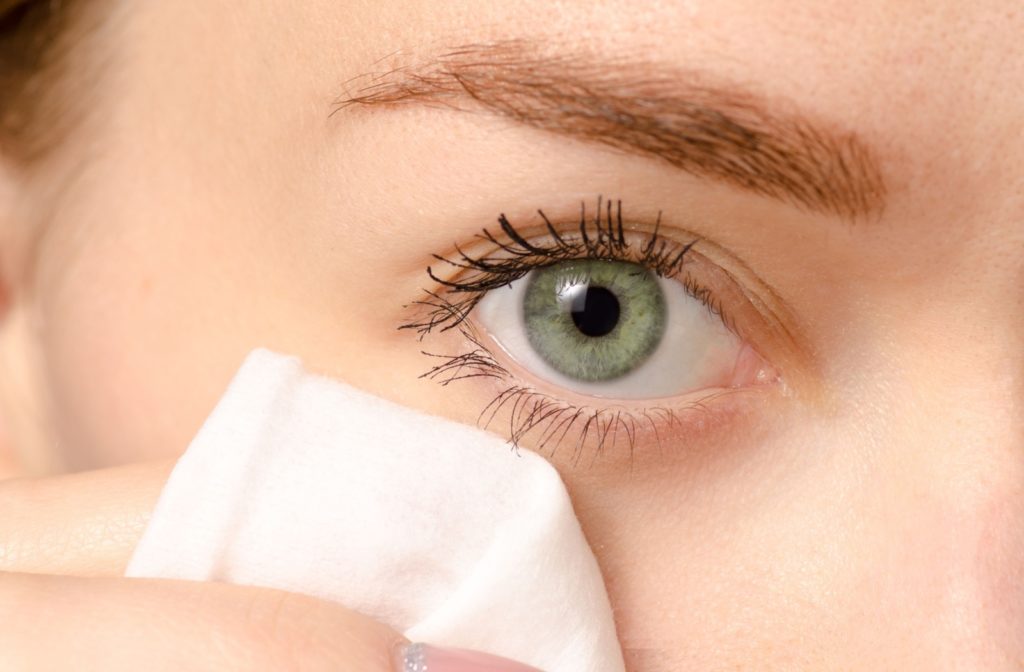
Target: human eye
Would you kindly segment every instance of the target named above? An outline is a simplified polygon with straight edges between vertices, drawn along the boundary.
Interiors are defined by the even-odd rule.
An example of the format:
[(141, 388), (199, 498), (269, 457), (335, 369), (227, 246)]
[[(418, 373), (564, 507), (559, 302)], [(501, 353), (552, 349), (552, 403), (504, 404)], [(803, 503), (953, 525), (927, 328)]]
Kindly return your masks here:
[(632, 448), (646, 434), (660, 437), (659, 424), (678, 426), (692, 419), (702, 424), (732, 394), (779, 383), (781, 375), (751, 343), (759, 311), (733, 275), (712, 260), (714, 245), (693, 234), (667, 233), (659, 215), (652, 223), (627, 219), (620, 202), (600, 201), (589, 214), (584, 204), (573, 220), (552, 219), (541, 210), (532, 224), (515, 225), (503, 214), (495, 231), (487, 230), (447, 255), (437, 255), (427, 274), (435, 285), (416, 306), (420, 313), (404, 327), (418, 330), (423, 338), (438, 333), (456, 333), (455, 354), (426, 353), (438, 362), (424, 375), (446, 385), (458, 381), (490, 381), (491, 401), (483, 406), (479, 424), (490, 425), (499, 413), (507, 414), (507, 432), (513, 444), (552, 449), (569, 440), (579, 449), (588, 442), (603, 450), (621, 442)]
[(533, 270), (508, 284), (508, 291), (492, 290), (475, 307), (478, 322), (509, 357), (535, 376), (567, 390), (606, 399), (647, 399), (668, 397), (707, 387), (731, 387), (742, 344), (705, 305), (676, 280), (658, 276), (655, 272), (638, 263), (603, 259), (584, 259), (559, 262)]

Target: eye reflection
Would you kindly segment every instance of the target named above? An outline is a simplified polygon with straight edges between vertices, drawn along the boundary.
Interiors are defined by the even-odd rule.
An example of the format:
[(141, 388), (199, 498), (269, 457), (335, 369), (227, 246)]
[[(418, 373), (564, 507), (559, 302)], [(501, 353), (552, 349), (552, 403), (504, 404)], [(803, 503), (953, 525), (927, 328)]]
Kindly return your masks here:
[(491, 290), (480, 302), (474, 315), (484, 330), (509, 356), (530, 373), (550, 383), (589, 396), (624, 399), (644, 399), (665, 397), (730, 383), (743, 344), (704, 303), (690, 295), (679, 281), (661, 278), (638, 263), (585, 259), (557, 263), (536, 270), (502, 288)]
[(574, 324), (584, 335), (592, 337), (605, 336), (617, 326), (621, 312), (619, 301), (613, 292), (605, 287), (591, 286), (585, 281), (571, 285), (558, 293), (559, 303), (568, 308)]
[(666, 309), (663, 295), (656, 278), (650, 271), (632, 263), (590, 260), (580, 260), (551, 266), (534, 271), (529, 275), (522, 302), (522, 324), (531, 347), (549, 365), (559, 373), (578, 381), (596, 382), (614, 380), (636, 368), (650, 356), (664, 335)]

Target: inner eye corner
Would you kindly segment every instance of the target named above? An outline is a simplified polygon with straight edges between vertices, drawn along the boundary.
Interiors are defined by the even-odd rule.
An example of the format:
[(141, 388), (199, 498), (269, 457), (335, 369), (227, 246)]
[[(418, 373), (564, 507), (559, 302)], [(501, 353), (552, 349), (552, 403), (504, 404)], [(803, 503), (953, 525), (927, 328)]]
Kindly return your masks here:
[[(759, 342), (761, 327), (747, 324), (747, 315), (760, 309), (742, 304), (745, 286), (717, 261), (714, 242), (692, 232), (673, 226), (659, 229), (649, 223), (625, 220), (622, 244), (594, 253), (595, 247), (585, 245), (585, 237), (612, 239), (613, 229), (588, 228), (582, 235), (579, 221), (544, 219), (543, 223), (513, 231), (514, 235), (481, 235), (485, 248), (467, 245), (445, 259), (455, 273), (451, 274), (442, 294), (451, 301), (471, 290), (474, 298), (465, 327), (474, 330), (497, 357), (511, 359), (513, 378), (519, 369), (542, 381), (544, 388), (560, 389), (600, 404), (626, 398), (632, 404), (643, 399), (654, 400), (686, 395), (701, 388), (706, 379), (719, 383), (733, 368), (726, 360), (752, 339)], [(632, 380), (633, 390), (620, 395), (609, 389), (596, 391), (595, 386), (615, 386), (635, 372), (620, 363), (618, 376), (590, 372), (580, 392), (579, 382), (552, 374), (550, 362), (533, 352), (535, 342), (522, 333), (510, 343), (507, 334), (520, 318), (520, 308), (509, 303), (522, 297), (524, 285), (543, 271), (556, 273), (562, 265), (578, 267), (585, 263), (618, 266), (621, 282), (636, 283), (644, 276), (683, 288), (692, 306), (700, 305), (707, 322), (693, 318), (686, 328), (694, 336), (690, 343), (682, 339), (680, 349), (705, 348), (714, 361), (706, 365), (697, 353), (688, 359), (679, 385), (673, 393), (645, 392), (644, 380)], [(623, 301), (633, 300), (612, 295), (614, 302), (597, 295), (610, 290), (592, 277), (564, 277), (556, 296), (575, 284), (598, 284), (591, 289), (593, 309), (605, 306), (602, 320), (585, 311), (562, 311), (563, 334), (578, 333), (579, 351), (596, 350), (595, 341), (613, 339), (626, 311)], [(592, 355), (581, 367), (609, 366), (610, 358), (625, 356), (623, 352), (604, 348), (605, 355)], [(709, 339), (726, 338), (708, 330), (715, 323), (735, 341), (720, 342), (717, 348), (705, 347)], [(505, 313), (506, 331), (495, 333), (494, 325), (484, 317), (495, 318), (496, 313)], [(730, 280), (739, 288), (720, 287)], [(719, 274), (707, 277), (705, 270)], [(588, 305), (584, 291), (583, 306)]]

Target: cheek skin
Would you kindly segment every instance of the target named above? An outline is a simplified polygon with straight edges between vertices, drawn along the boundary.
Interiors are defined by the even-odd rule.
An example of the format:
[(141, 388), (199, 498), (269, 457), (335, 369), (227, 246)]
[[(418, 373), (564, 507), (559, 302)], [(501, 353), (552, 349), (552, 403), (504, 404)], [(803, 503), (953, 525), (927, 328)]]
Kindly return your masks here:
[[(612, 480), (583, 473), (566, 473), (582, 524), (606, 575), (628, 664), (646, 672), (679, 669), (734, 669), (758, 659), (761, 669), (811, 669), (838, 646), (835, 640), (850, 618), (850, 609), (834, 599), (855, 581), (856, 570), (843, 559), (843, 545), (857, 542), (847, 518), (830, 510), (824, 501), (814, 517), (807, 514), (838, 485), (801, 453), (804, 444), (800, 436), (777, 437), (786, 422), (781, 419), (774, 428), (762, 428), (716, 443), (713, 453), (697, 454), (683, 445), (665, 447), (672, 453), (655, 468), (638, 470), (632, 478)], [(784, 419), (796, 423), (794, 413)]]
[[(242, 236), (227, 225), (196, 219), (194, 228), (154, 227), (135, 236), (108, 219), (107, 241), (92, 240), (57, 265), (67, 272), (41, 285), (38, 306), (56, 436), (54, 441), (70, 469), (84, 469), (177, 455), (183, 452), (244, 358), (253, 348), (264, 347), (301, 356), (309, 369), (337, 376), (365, 389), (416, 405), (398, 393), (424, 369), (417, 348), (391, 346), (395, 322), (379, 310), (383, 303), (359, 274), (342, 277), (302, 276), (280, 253), (288, 243), (270, 236), (256, 240), (250, 224), (244, 253), (221, 255), (218, 249), (237, 249)], [(336, 301), (316, 289), (333, 284), (346, 289)], [(388, 321), (388, 329), (377, 328), (380, 321)]]
[[(56, 433), (41, 444), (57, 447), (68, 468), (85, 469), (181, 454), (247, 354), (258, 346), (301, 356), (309, 369), (334, 376), (381, 396), (441, 414), (454, 408), (474, 409), (471, 417), (457, 418), (472, 423), (478, 411), (477, 399), (461, 405), (437, 391), (436, 383), (416, 379), (428, 366), (412, 331), (399, 332), (403, 302), (419, 294), (421, 268), (407, 288), (379, 280), (399, 277), (380, 255), (380, 240), (353, 240), (315, 211), (325, 195), (303, 191), (301, 185), (321, 184), (297, 168), (289, 173), (297, 184), (288, 190), (295, 200), (253, 187), (243, 189), (215, 171), (201, 181), (210, 192), (193, 200), (175, 198), (182, 187), (179, 172), (145, 172), (129, 161), (91, 165), (96, 181), (87, 191), (68, 193), (60, 218), (40, 246), (33, 319), (44, 354), (42, 370), (49, 390), (50, 420)], [(146, 209), (152, 203), (175, 203), (175, 209)], [(196, 174), (202, 167), (189, 167), (183, 174)], [(268, 160), (237, 158), (242, 164)]]
[[(665, 460), (659, 469), (639, 469), (628, 479), (581, 471), (564, 473), (582, 524), (606, 578), (628, 664), (641, 671), (746, 669), (756, 660), (758, 669), (1009, 669), (1010, 653), (1021, 650), (1021, 537), (1012, 521), (1023, 516), (1020, 467), (1006, 461), (996, 482), (981, 461), (972, 459), (967, 436), (914, 444), (911, 437), (863, 427), (863, 417), (832, 417), (828, 423), (791, 411), (760, 431), (716, 444), (714, 454), (698, 456), (677, 445), (678, 458)], [(966, 462), (935, 464), (935, 449), (961, 453)], [(909, 420), (914, 411), (903, 406), (894, 411)], [(879, 451), (878, 445), (908, 449)]]
[[(177, 258), (171, 245), (155, 245), (164, 253), (128, 241), (111, 241), (109, 245), (88, 246), (76, 253), (71, 272), (41, 293), (40, 311), (54, 422), (68, 467), (77, 470), (180, 454), (203, 420), (244, 353), (231, 345), (231, 323), (225, 324), (217, 309), (224, 304), (216, 300), (219, 291), (233, 286), (218, 278), (170, 267), (168, 260)], [(211, 260), (194, 259), (198, 268), (215, 268)]]

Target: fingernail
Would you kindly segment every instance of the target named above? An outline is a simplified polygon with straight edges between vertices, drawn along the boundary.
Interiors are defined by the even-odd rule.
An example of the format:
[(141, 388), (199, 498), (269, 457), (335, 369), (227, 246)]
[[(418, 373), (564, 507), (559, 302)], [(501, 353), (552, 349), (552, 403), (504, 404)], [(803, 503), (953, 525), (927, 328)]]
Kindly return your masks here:
[(441, 648), (415, 642), (406, 647), (399, 660), (400, 672), (542, 672), (536, 668), (530, 667), (514, 661), (484, 653), (470, 650)]

